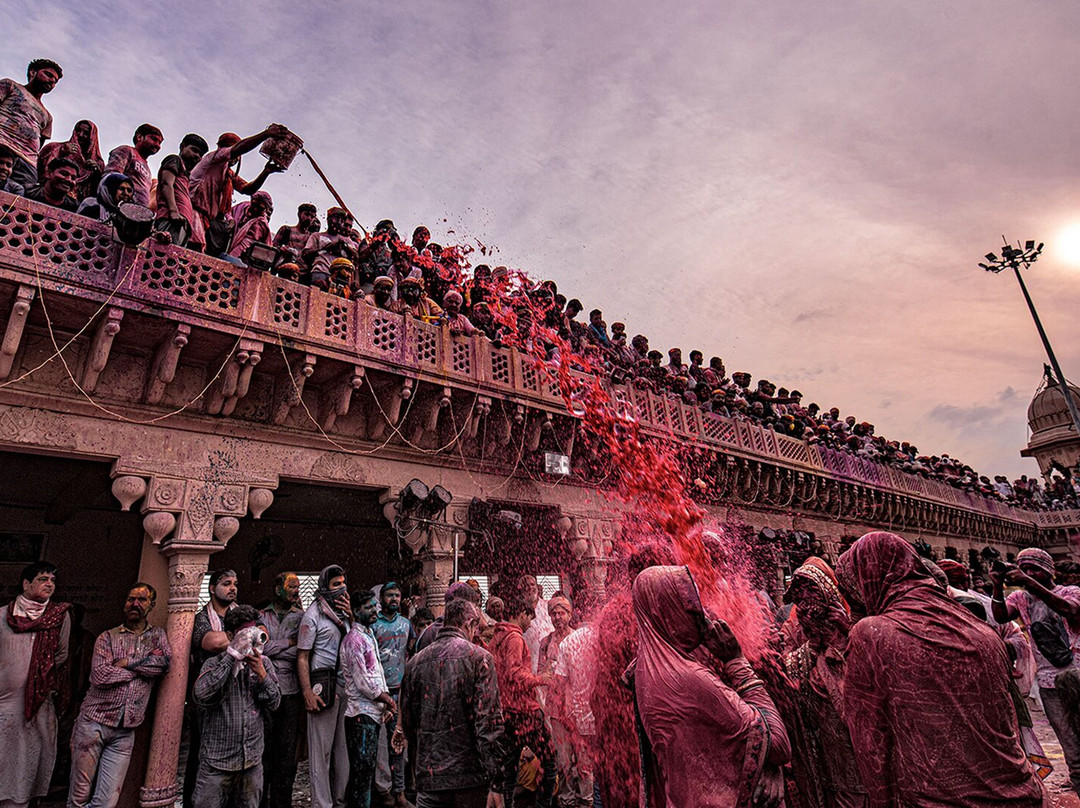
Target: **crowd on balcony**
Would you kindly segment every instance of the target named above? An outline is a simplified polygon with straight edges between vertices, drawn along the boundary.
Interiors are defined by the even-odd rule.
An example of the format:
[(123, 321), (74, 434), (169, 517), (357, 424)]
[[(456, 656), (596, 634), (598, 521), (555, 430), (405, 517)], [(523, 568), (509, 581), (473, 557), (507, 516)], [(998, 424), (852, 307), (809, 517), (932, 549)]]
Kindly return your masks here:
[[(245, 138), (230, 132), (219, 135), (212, 150), (204, 137), (190, 132), (180, 139), (178, 151), (163, 158), (155, 175), (146, 160), (159, 152), (165, 140), (160, 128), (147, 122), (135, 128), (131, 144), (119, 144), (103, 158), (94, 122), (80, 119), (67, 141), (52, 142), (52, 118), (41, 101), (64, 74), (57, 63), (43, 58), (29, 64), (26, 85), (7, 78), (0, 81), (0, 189), (105, 222), (126, 202), (153, 209), (156, 241), (204, 252), (234, 264), (260, 266), (276, 276), (448, 328), (452, 334), (482, 335), (498, 346), (514, 346), (551, 363), (561, 363), (678, 400), (712, 415), (753, 422), (785, 436), (880, 463), (986, 497), (1034, 509), (1080, 508), (1080, 468), (1057, 467), (1044, 484), (1025, 476), (1010, 483), (1003, 475), (991, 479), (950, 455), (926, 455), (911, 443), (878, 436), (873, 424), (803, 400), (803, 394), (738, 371), (728, 376), (723, 360), (693, 349), (686, 364), (680, 348), (669, 349), (666, 360), (642, 333), (630, 337), (623, 322), (606, 323), (602, 310), (592, 309), (585, 320), (582, 301), (562, 295), (553, 281), (534, 282), (518, 271), (481, 264), (471, 268), (462, 249), (435, 243), (427, 226), (417, 225), (406, 242), (390, 219), (383, 219), (368, 233), (343, 205), (327, 209), (325, 230), (313, 203), (299, 205), (296, 223), (272, 229), (273, 199), (263, 187), (270, 176), (285, 169), (270, 158), (250, 181), (239, 176), (241, 157), (290, 133), (277, 123)], [(253, 245), (273, 247), (260, 265), (252, 257)], [(249, 198), (234, 205), (236, 193)]]

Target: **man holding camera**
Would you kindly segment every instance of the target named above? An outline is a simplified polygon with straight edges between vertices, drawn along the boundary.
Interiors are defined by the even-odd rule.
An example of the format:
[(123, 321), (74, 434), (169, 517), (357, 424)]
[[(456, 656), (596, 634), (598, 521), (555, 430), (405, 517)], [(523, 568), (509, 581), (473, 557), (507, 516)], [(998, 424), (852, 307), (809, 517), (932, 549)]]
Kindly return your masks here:
[(261, 650), (267, 639), (265, 628), (261, 625), (259, 612), (253, 606), (239, 605), (228, 611), (223, 618), (223, 628), (229, 642), (225, 650), (205, 662), (194, 687), (194, 699), (203, 712), (199, 765), (193, 800), (194, 808), (220, 808), (232, 794), (233, 808), (258, 808), (262, 796), (263, 780), (264, 723), (266, 714), (279, 706), (281, 695), (274, 667), (262, 655)]
[[(991, 576), (994, 583), (992, 606), (993, 617), (999, 624), (1019, 619), (1031, 637), (1037, 666), (1036, 678), (1044, 711), (1058, 738), (1069, 769), (1074, 790), (1080, 791), (1080, 736), (1077, 732), (1080, 716), (1080, 662), (1076, 655), (1080, 650), (1080, 587), (1055, 585), (1054, 559), (1040, 548), (1026, 548), (1018, 554), (1015, 569), (996, 562)], [(1004, 598), (1003, 584), (1023, 587)]]

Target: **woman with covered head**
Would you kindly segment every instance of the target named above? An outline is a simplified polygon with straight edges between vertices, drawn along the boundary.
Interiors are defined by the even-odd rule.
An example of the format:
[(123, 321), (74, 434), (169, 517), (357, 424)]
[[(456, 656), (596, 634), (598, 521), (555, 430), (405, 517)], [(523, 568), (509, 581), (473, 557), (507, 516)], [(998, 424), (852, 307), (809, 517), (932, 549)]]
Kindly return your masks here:
[(92, 195), (97, 188), (103, 172), (105, 164), (100, 150), (97, 126), (90, 120), (80, 120), (74, 127), (71, 137), (66, 141), (47, 143), (41, 149), (38, 155), (38, 174), (43, 177), (50, 162), (59, 157), (64, 157), (75, 163), (78, 167), (75, 190), (73, 194), (76, 200), (81, 200)]
[(850, 608), (840, 592), (833, 570), (820, 558), (810, 557), (793, 575), (784, 601), (794, 603), (790, 620), (799, 626), (802, 644), (785, 656), (785, 667), (795, 693), (780, 706), (792, 743), (795, 781), (806, 805), (815, 808), (862, 808), (866, 803), (866, 794), (861, 782), (849, 731), (843, 719), (844, 658), (851, 621)]
[(81, 202), (77, 211), (79, 215), (101, 221), (107, 221), (118, 212), (119, 205), (126, 202), (132, 202), (134, 197), (134, 185), (129, 177), (119, 172), (110, 172), (103, 177), (97, 187), (96, 196), (88, 197)]
[[(779, 767), (788, 761), (790, 749), (785, 727), (763, 684), (745, 658), (731, 629), (723, 621), (707, 619), (688, 567), (651, 567), (640, 573), (633, 585), (632, 600), (639, 631), (639, 647), (634, 673), (637, 708), (644, 732), (643, 745), (646, 805), (664, 808), (742, 808), (779, 805), (784, 791)], [(710, 665), (702, 663), (695, 652), (702, 645), (711, 653)]]
[(836, 572), (841, 591), (854, 608), (867, 614), (849, 632), (844, 682), (843, 715), (849, 729), (870, 808), (969, 806), (1032, 807), (1050, 805), (1018, 741), (1016, 712), (1008, 689), (1011, 667), (1003, 641), (986, 625), (936, 586), (911, 544), (895, 534), (875, 531), (860, 538), (839, 560)]

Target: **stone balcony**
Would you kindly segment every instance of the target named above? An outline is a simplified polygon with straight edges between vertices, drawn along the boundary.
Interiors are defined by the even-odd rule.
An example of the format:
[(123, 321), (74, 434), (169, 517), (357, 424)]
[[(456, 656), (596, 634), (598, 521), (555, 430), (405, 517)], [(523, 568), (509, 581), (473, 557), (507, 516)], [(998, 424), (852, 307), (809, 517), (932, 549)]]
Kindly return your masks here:
[[(190, 251), (152, 243), (134, 250), (113, 240), (112, 227), (0, 192), (0, 386), (0, 395), (24, 392), (44, 398), (57, 395), (136, 407), (150, 414), (179, 407), (281, 430), (304, 431), (343, 441), (384, 441), (399, 448), (491, 453), (512, 444), (536, 452), (546, 431), (557, 433), (561, 447), (572, 447), (577, 422), (542, 364), (512, 348), (495, 348), (484, 337), (453, 337), (444, 329)], [(711, 449), (731, 467), (767, 469), (779, 490), (818, 481), (844, 491), (838, 500), (866, 501), (868, 514), (892, 514), (898, 502), (913, 513), (938, 514), (955, 536), (968, 529), (980, 536), (995, 525), (1017, 537), (1042, 531), (1064, 535), (1080, 526), (1080, 511), (1033, 512), (1015, 508), (873, 462), (785, 437), (751, 423), (718, 417), (632, 386), (611, 388), (612, 397), (625, 416), (636, 419), (645, 433)], [(55, 368), (38, 379), (26, 372), (42, 361), (27, 346), (24, 333), (48, 331), (53, 330), (42, 359), (70, 341), (73, 355), (63, 376)], [(368, 415), (359, 423), (353, 401), (362, 395)], [(190, 364), (204, 368), (200, 375), (181, 371)]]

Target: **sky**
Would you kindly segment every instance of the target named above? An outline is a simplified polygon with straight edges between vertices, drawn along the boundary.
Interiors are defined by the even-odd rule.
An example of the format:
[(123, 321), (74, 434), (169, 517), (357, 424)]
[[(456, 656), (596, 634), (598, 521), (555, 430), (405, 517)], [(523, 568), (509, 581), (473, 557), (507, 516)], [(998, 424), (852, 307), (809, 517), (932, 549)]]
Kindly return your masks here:
[[(160, 125), (167, 139), (152, 168), (189, 132), (251, 134), (276, 121), (296, 131), (364, 225), (391, 217), (402, 235), (425, 223), (436, 241), (494, 248), (486, 260), (557, 281), (560, 291), (649, 337), (652, 346), (722, 356), (729, 371), (743, 370), (875, 424), (879, 435), (914, 442), (924, 454), (949, 453), (987, 474), (1037, 474), (1035, 461), (1018, 457), (1027, 439), (1026, 408), (1040, 381), (1045, 354), (1013, 277), (984, 273), (976, 264), (1005, 237), (1048, 245), (1026, 280), (1067, 375), (1080, 382), (1080, 165), (1073, 147), (1080, 116), (1074, 86), (1080, 67), (1080, 6), (1072, 2), (963, 0), (946, 3), (885, 0), (828, 3), (600, 0), (589, 2), (353, 2), (28, 4), (0, 0), (0, 29), (11, 32), (0, 55), (0, 74), (22, 79), (27, 61), (44, 55), (61, 62), (66, 75), (45, 103), (55, 116), (54, 138), (65, 140), (81, 117), (98, 123), (103, 152), (126, 142), (143, 121)], [(333, 199), (302, 158), (265, 185), (275, 198), (274, 227), (292, 221), (297, 203), (311, 200), (324, 212)], [(250, 154), (241, 173), (253, 177), (261, 164)]]

